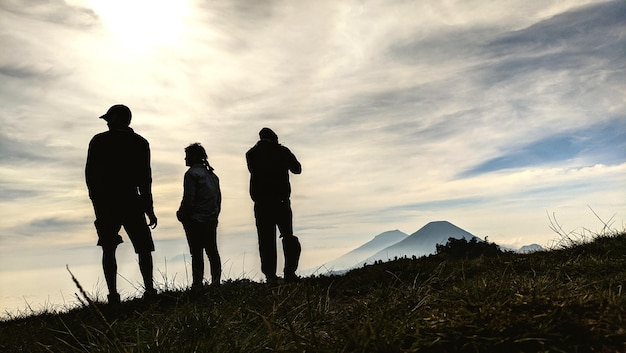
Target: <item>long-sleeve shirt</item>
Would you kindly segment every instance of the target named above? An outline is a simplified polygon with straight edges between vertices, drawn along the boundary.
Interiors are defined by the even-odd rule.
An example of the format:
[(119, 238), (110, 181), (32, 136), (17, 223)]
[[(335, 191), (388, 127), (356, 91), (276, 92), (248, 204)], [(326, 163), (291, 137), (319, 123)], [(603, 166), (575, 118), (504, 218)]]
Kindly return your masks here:
[(145, 212), (153, 212), (152, 181), (150, 162), (150, 150), (148, 141), (136, 133), (130, 128), (121, 128), (111, 130), (95, 135), (90, 142), (85, 169), (85, 176), (90, 198), (95, 204), (114, 207), (120, 203), (128, 202), (139, 197), (141, 201), (141, 206)]
[(219, 182), (219, 178), (210, 170), (202, 164), (193, 164), (186, 172), (184, 176), (183, 187), (184, 191), (182, 200), (178, 212), (179, 218), (183, 220), (190, 219), (201, 222), (217, 221), (221, 208), (221, 192)]
[(250, 181), (250, 194), (253, 201), (280, 200), (285, 200), (289, 199), (291, 191), (291, 186), (289, 180), (289, 171), (295, 174), (300, 174), (302, 170), (301, 164), (296, 158), (294, 154), (286, 147), (275, 142), (263, 139), (261, 140), (246, 153), (247, 166), (251, 174)]

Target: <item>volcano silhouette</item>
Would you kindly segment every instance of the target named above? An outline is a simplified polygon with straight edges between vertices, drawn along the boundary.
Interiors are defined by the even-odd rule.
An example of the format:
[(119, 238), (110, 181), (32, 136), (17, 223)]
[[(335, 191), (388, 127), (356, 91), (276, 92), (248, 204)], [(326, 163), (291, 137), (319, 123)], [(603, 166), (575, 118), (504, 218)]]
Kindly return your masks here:
[(447, 221), (435, 221), (427, 224), (417, 231), (406, 238), (392, 245), (387, 247), (366, 259), (363, 263), (372, 263), (379, 260), (386, 261), (396, 258), (407, 257), (419, 257), (435, 253), (437, 244), (446, 244), (449, 238), (461, 239), (464, 238), (469, 241), (476, 236), (466, 231)]

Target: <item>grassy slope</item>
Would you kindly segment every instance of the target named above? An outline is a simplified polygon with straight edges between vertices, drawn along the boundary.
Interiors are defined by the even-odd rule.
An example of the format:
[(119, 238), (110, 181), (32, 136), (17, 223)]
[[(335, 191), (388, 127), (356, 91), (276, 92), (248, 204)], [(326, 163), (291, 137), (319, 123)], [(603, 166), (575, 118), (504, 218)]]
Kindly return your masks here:
[(626, 339), (624, 320), (626, 306), (626, 246), (626, 234), (617, 235), (599, 237), (588, 243), (543, 253), (502, 255), (497, 257), (459, 260), (440, 255), (414, 260), (404, 259), (355, 270), (344, 276), (307, 278), (301, 283), (273, 287), (246, 281), (229, 282), (218, 288), (208, 288), (198, 293), (175, 291), (162, 293), (157, 300), (146, 302), (135, 300), (123, 303), (118, 309), (102, 305), (77, 308), (65, 313), (49, 313), (0, 322), (0, 352), (364, 352), (543, 352), (624, 352)]

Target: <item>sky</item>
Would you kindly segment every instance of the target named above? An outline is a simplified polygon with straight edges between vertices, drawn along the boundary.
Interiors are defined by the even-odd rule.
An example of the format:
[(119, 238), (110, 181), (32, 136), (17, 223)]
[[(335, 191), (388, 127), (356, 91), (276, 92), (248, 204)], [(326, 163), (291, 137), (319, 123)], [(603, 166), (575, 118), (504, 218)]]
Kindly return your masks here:
[[(559, 0), (498, 2), (482, 0), (413, 1), (409, 0), (235, 1), (95, 0), (0, 0), (0, 251), (0, 313), (12, 314), (73, 305), (76, 291), (66, 267), (70, 269), (88, 292), (101, 299), (106, 295), (93, 221), (94, 216), (84, 181), (84, 166), (89, 139), (107, 127), (99, 118), (112, 104), (125, 103), (133, 112), (131, 128), (151, 142), (154, 204), (159, 223), (155, 231), (155, 278), (160, 289), (189, 285), (190, 270), (188, 250), (182, 228), (174, 216), (182, 196), (185, 146), (201, 141), (221, 182), (223, 204), (218, 233), (225, 278), (262, 279), (244, 153), (257, 142), (259, 129), (270, 126), (303, 164), (303, 174), (291, 177), (295, 232), (303, 246), (300, 269), (315, 269), (372, 239), (377, 234), (396, 228), (410, 235), (430, 221), (446, 220), (477, 236), (513, 249), (533, 243), (549, 246), (560, 238), (549, 226), (554, 217), (567, 233), (592, 234), (608, 223), (621, 231), (626, 223), (626, 5), (624, 1)], [(128, 298), (142, 294), (135, 255), (127, 239), (118, 250), (120, 293)]]

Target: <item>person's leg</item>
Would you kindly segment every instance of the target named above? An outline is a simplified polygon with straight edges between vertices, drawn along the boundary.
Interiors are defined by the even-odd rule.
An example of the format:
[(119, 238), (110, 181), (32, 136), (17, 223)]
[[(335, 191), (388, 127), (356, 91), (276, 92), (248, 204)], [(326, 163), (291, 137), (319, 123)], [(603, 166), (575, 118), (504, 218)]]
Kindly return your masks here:
[(284, 277), (286, 281), (296, 281), (300, 279), (296, 274), (297, 269), (299, 264), (299, 260), (301, 252), (301, 245), (298, 238), (293, 235), (289, 236), (284, 236), (282, 240), (284, 259)]
[(108, 303), (120, 303), (120, 298), (117, 292), (116, 280), (117, 274), (116, 247), (112, 246), (103, 246), (102, 265), (105, 279), (109, 293), (108, 296)]
[(276, 244), (276, 224), (274, 220), (271, 204), (256, 201), (254, 206), (258, 239), (261, 264), (261, 269), (268, 280), (274, 280), (276, 277), (277, 257)]
[(145, 289), (145, 293), (149, 295), (156, 294), (154, 287), (153, 276), (153, 261), (151, 252), (155, 250), (154, 245), (150, 230), (147, 224), (144, 212), (137, 207), (128, 207), (124, 209), (123, 222), (123, 226), (133, 245), (135, 252), (138, 256), (139, 267), (143, 280)]
[(277, 224), (281, 234), (284, 258), (284, 275), (286, 281), (294, 281), (298, 279), (295, 273), (298, 267), (301, 250), (301, 246), (297, 237), (293, 235), (293, 225), (292, 221), (293, 217), (292, 211), (289, 200), (284, 200), (277, 207)]
[(280, 237), (290, 236), (293, 235), (293, 215), (292, 210), (290, 204), (290, 200), (284, 200), (276, 203), (275, 207), (276, 220), (276, 224), (280, 232)]
[(208, 222), (206, 226), (206, 237), (205, 248), (210, 264), (212, 281), (212, 285), (219, 285), (221, 281), (221, 261), (217, 245), (217, 221), (213, 222)]
[(102, 247), (102, 266), (108, 291), (108, 303), (116, 304), (120, 302), (120, 297), (117, 291), (117, 273), (116, 250), (117, 246), (122, 242), (122, 237), (118, 234), (121, 227), (121, 220), (114, 205), (106, 204), (93, 204), (96, 217), (94, 223), (98, 237), (97, 245)]
[(199, 287), (203, 285), (204, 269), (204, 264), (202, 240), (202, 231), (199, 226), (199, 223), (194, 221), (183, 222), (183, 225), (190, 251), (192, 263), (192, 288)]
[(156, 294), (153, 283), (153, 261), (151, 251), (143, 252), (138, 254), (138, 258), (140, 271), (144, 282), (145, 292), (149, 294)]

